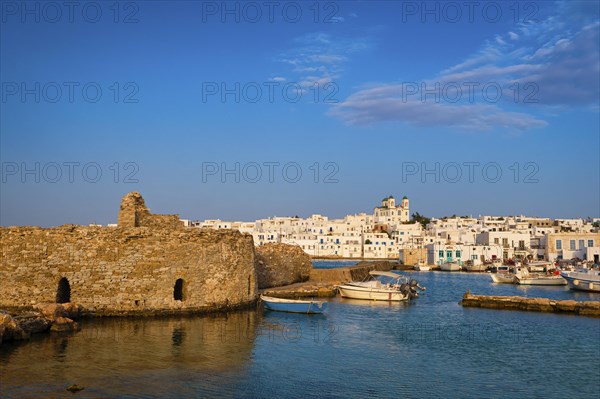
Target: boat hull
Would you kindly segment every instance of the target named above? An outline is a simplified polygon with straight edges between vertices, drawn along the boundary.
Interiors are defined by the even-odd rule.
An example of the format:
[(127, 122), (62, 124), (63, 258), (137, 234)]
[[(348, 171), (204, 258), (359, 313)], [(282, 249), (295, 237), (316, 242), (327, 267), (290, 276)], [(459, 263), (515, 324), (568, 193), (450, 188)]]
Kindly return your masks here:
[(260, 297), (266, 309), (274, 311), (294, 313), (317, 314), (325, 312), (327, 306), (327, 302), (319, 301), (306, 301), (284, 300), (277, 300), (277, 301), (264, 297)]
[(526, 278), (517, 278), (517, 283), (521, 285), (527, 285), (548, 286), (562, 286), (567, 285), (567, 281), (559, 276), (558, 277)]
[(463, 266), (463, 269), (468, 272), (485, 272), (487, 267), (486, 265), (475, 265), (473, 266)]
[(418, 266), (414, 266), (414, 270), (419, 271), (430, 271), (430, 266), (416, 265)]
[(593, 292), (600, 293), (600, 282), (596, 281), (588, 280), (580, 278), (571, 277), (565, 274), (561, 274), (563, 278), (567, 281), (570, 289), (582, 291)]
[(461, 266), (459, 264), (449, 263), (445, 263), (441, 265), (440, 266), (440, 270), (445, 271), (459, 271), (461, 270)]
[(366, 300), (393, 301), (405, 301), (409, 299), (409, 297), (401, 292), (396, 290), (387, 290), (365, 287), (347, 285), (338, 286), (338, 290), (343, 298)]
[(489, 275), (494, 283), (509, 284), (514, 284), (515, 282), (515, 277), (514, 275), (510, 275), (506, 273), (493, 273)]

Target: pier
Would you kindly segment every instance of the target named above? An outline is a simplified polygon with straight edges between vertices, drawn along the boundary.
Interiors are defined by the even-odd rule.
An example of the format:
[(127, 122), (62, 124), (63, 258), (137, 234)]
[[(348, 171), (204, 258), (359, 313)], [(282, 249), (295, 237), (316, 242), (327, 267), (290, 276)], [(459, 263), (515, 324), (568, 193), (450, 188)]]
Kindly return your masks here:
[(595, 317), (600, 317), (600, 301), (555, 300), (547, 298), (528, 298), (516, 296), (496, 296), (474, 295), (467, 291), (464, 295), (460, 304), (464, 307), (475, 307), (492, 309), (511, 310), (529, 311), (555, 313), (560, 313), (577, 315)]

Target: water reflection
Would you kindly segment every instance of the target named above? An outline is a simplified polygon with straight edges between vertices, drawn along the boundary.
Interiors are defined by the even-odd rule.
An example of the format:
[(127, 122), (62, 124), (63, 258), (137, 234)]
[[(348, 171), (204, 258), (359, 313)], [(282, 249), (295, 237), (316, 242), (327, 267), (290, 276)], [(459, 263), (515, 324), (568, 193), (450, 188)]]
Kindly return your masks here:
[[(21, 397), (62, 395), (66, 387), (74, 383), (87, 387), (77, 397), (94, 397), (107, 394), (121, 396), (132, 394), (142, 387), (137, 384), (137, 388), (124, 381), (124, 376), (144, 381), (144, 390), (152, 389), (159, 397), (162, 389), (158, 375), (184, 369), (188, 373), (215, 373), (242, 369), (252, 356), (258, 313), (251, 311), (231, 314), (178, 318), (142, 319), (109, 319), (83, 320), (81, 331), (70, 334), (42, 334), (25, 343), (5, 343), (0, 348), (0, 370), (3, 394), (9, 397)], [(35, 388), (31, 387), (31, 381), (35, 381)]]

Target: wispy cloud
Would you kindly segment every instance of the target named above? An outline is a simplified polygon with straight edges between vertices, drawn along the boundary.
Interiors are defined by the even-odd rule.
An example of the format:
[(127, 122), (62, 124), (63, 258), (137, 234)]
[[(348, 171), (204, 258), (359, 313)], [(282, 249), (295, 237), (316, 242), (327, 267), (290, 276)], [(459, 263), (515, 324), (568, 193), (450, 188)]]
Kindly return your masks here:
[(343, 70), (344, 64), (348, 62), (352, 54), (363, 50), (369, 47), (369, 40), (365, 38), (349, 38), (334, 37), (329, 34), (317, 32), (301, 36), (294, 40), (292, 48), (280, 54), (278, 61), (291, 67), (290, 73), (295, 75), (298, 81), (304, 88), (317, 84), (322, 85), (333, 82), (340, 77)]
[(405, 96), (403, 85), (386, 85), (360, 91), (354, 94), (337, 106), (331, 109), (330, 114), (354, 125), (368, 125), (378, 122), (400, 121), (409, 124), (426, 127), (443, 126), (475, 131), (488, 131), (497, 128), (503, 128), (513, 131), (518, 131), (548, 125), (545, 121), (523, 113), (505, 111), (495, 104), (451, 104), (440, 102), (431, 102), (423, 101), (419, 98)]
[[(423, 101), (419, 96), (411, 97), (402, 94), (403, 87), (397, 82), (382, 84), (356, 92), (340, 103), (334, 106), (330, 114), (348, 123), (359, 125), (390, 121), (402, 122), (420, 126), (451, 126), (464, 129), (486, 131), (498, 126), (519, 131), (544, 126), (548, 123), (533, 114), (541, 110), (580, 106), (586, 109), (597, 108), (600, 96), (600, 66), (598, 4), (585, 6), (592, 9), (583, 10), (579, 7), (571, 7), (569, 3), (557, 3), (557, 14), (539, 21), (518, 24), (505, 34), (496, 35), (485, 43), (479, 51), (458, 64), (442, 70), (435, 76), (423, 79), (423, 83), (430, 87), (437, 83), (442, 85), (478, 83), (482, 85), (492, 83), (501, 87), (502, 100), (498, 102), (474, 101), (450, 101)], [(534, 88), (536, 108), (521, 100), (533, 91), (523, 91), (524, 87)], [(519, 100), (515, 101), (514, 90), (521, 90)]]

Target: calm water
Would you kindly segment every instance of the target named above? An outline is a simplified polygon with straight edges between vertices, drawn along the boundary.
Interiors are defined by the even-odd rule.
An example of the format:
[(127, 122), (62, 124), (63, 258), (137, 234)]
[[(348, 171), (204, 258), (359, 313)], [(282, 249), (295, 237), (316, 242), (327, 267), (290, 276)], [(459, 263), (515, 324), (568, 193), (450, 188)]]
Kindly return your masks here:
[[(467, 289), (480, 294), (521, 295), (600, 300), (600, 295), (573, 292), (562, 288), (525, 288), (508, 285), (492, 285), (487, 275), (456, 273), (412, 273), (427, 289), (426, 293), (410, 304), (394, 304), (334, 299), (326, 316), (313, 316), (266, 312), (259, 309), (219, 316), (158, 319), (110, 319), (85, 321), (80, 332), (70, 335), (42, 335), (25, 344), (3, 344), (0, 348), (0, 372), (2, 397), (15, 398), (36, 397), (105, 398), (178, 397), (317, 398), (413, 397), (474, 398), (486, 397), (503, 398), (537, 397), (544, 398), (600, 398), (600, 319), (550, 314), (461, 308), (457, 303)], [(72, 383), (86, 386), (85, 390), (73, 395), (64, 390)]]
[(361, 260), (313, 260), (312, 263), (314, 268), (319, 269), (326, 269), (357, 265), (356, 264)]

